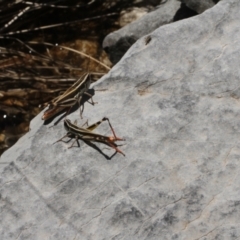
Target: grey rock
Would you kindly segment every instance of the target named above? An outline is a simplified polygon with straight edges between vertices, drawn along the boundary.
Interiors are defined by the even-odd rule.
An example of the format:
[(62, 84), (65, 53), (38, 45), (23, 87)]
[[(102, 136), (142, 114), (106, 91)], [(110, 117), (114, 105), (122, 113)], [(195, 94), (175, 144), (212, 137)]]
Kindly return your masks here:
[[(240, 182), (239, 178), (240, 164), (240, 103), (239, 79), (240, 49), (240, 4), (239, 0), (223, 0), (209, 10), (198, 16), (161, 27), (146, 37), (139, 39), (129, 50), (117, 65), (94, 86), (96, 93), (93, 99), (99, 103), (94, 106), (85, 103), (84, 117), (89, 119), (89, 123), (95, 122), (104, 116), (108, 116), (118, 136), (126, 138), (126, 145), (119, 147), (127, 156), (116, 154), (110, 161), (93, 148), (81, 142), (81, 148), (67, 149), (68, 144), (61, 142), (51, 145), (66, 133), (61, 123), (52, 128), (42, 124), (39, 114), (31, 123), (31, 131), (23, 137), (10, 149), (3, 154), (0, 163), (0, 193), (1, 198), (0, 239), (148, 239), (240, 239)], [(104, 122), (96, 131), (102, 134), (111, 135), (108, 125)], [(102, 144), (97, 145), (107, 155), (114, 153), (113, 149), (108, 150)], [(72, 120), (79, 118), (79, 110), (68, 116)]]
[(182, 2), (186, 4), (186, 6), (200, 14), (201, 13), (210, 8), (214, 6), (219, 0), (179, 0)]
[(110, 59), (114, 64), (118, 62), (125, 53), (137, 39), (141, 37), (150, 33), (159, 27), (166, 24), (173, 22), (174, 17), (179, 9), (181, 5), (179, 1), (173, 0), (168, 0), (161, 4), (158, 9), (147, 14), (137, 20), (114, 32), (113, 32), (106, 36), (103, 42), (103, 47), (109, 55)]

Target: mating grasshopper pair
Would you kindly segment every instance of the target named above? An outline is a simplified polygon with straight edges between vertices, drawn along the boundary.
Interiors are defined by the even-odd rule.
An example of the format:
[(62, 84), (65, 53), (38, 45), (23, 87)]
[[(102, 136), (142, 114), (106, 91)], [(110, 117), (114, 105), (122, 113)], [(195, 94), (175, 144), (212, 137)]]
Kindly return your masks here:
[[(75, 138), (75, 140), (69, 148), (71, 148), (75, 142), (76, 140), (79, 146), (79, 144), (78, 140), (80, 139), (84, 141), (89, 143), (92, 142), (98, 142), (103, 143), (115, 149), (117, 154), (117, 152), (118, 152), (125, 156), (125, 155), (119, 148), (118, 150), (118, 145), (114, 142), (119, 141), (125, 141), (125, 139), (120, 138), (116, 136), (115, 132), (108, 118), (104, 117), (101, 121), (98, 121), (98, 122), (87, 127), (88, 128), (79, 127), (71, 122), (69, 119), (65, 119), (64, 122), (64, 126), (67, 132), (67, 134), (57, 141), (54, 143), (61, 141), (66, 137)], [(108, 121), (108, 123), (110, 127), (113, 134), (114, 135), (110, 137), (91, 132), (93, 130), (99, 126), (103, 121)]]
[[(77, 102), (80, 106), (80, 103), (84, 94), (89, 96), (91, 100), (90, 104), (94, 105), (95, 104), (92, 99), (92, 95), (88, 94), (87, 92), (89, 88), (91, 83), (91, 79), (89, 73), (86, 73), (78, 80), (68, 89), (61, 95), (55, 98), (49, 103), (48, 104), (48, 108), (44, 113), (42, 117), (42, 120), (47, 120), (51, 118), (63, 110), (69, 107), (69, 108), (68, 112)], [(81, 109), (80, 107), (80, 115), (82, 118), (83, 108), (84, 110), (84, 106), (83, 104)]]

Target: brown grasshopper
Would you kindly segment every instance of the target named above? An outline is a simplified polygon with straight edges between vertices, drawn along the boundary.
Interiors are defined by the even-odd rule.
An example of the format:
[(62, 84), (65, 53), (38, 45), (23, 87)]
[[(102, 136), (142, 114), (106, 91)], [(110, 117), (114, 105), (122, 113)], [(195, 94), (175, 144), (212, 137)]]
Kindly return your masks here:
[[(79, 105), (84, 94), (90, 96), (91, 100), (90, 104), (94, 105), (95, 103), (94, 101), (93, 103), (92, 95), (91, 95), (86, 91), (88, 90), (91, 83), (91, 79), (89, 75), (89, 73), (86, 73), (69, 88), (61, 95), (55, 98), (48, 104), (48, 108), (44, 113), (42, 117), (42, 120), (46, 120), (53, 117), (54, 116), (63, 110), (69, 107), (70, 107), (69, 111), (78, 101)], [(82, 104), (82, 109), (80, 109), (80, 115), (82, 118), (82, 114), (84, 107)]]
[[(116, 136), (115, 132), (108, 118), (104, 117), (102, 120), (95, 123), (87, 127), (88, 128), (79, 127), (71, 122), (69, 119), (65, 119), (64, 122), (64, 126), (67, 132), (67, 134), (53, 144), (57, 142), (62, 141), (63, 138), (68, 137), (75, 137), (75, 140), (69, 148), (73, 147), (73, 144), (77, 141), (79, 146), (79, 144), (78, 140), (80, 139), (87, 142), (98, 142), (103, 143), (113, 148), (124, 156), (126, 155), (119, 149), (117, 144), (114, 142), (119, 141), (125, 141), (125, 139), (120, 138)], [(101, 134), (93, 133), (92, 130), (93, 130), (99, 126), (103, 121), (108, 121), (108, 122), (113, 134), (111, 137), (102, 135)]]

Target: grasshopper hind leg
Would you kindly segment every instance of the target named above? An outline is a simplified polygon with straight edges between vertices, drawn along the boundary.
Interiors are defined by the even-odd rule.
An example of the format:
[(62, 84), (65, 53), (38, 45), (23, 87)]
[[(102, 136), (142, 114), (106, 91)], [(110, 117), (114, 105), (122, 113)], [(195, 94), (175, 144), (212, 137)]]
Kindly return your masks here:
[(110, 122), (109, 118), (105, 117), (104, 117), (102, 121), (108, 121), (108, 123), (114, 136), (115, 140), (124, 141), (126, 140), (118, 137), (117, 137), (115, 132)]

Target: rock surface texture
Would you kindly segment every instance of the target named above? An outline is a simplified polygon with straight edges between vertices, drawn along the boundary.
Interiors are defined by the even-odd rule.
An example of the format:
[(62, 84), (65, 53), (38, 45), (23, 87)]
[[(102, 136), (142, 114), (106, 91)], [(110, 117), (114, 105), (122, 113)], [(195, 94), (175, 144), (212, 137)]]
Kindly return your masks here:
[[(105, 116), (109, 117), (117, 135), (126, 138), (126, 145), (119, 147), (127, 156), (117, 154), (110, 160), (93, 148), (82, 142), (80, 148), (67, 149), (67, 144), (61, 142), (51, 145), (65, 133), (61, 122), (52, 128), (42, 124), (39, 115), (31, 122), (31, 131), (23, 137), (1, 157), (0, 172), (0, 239), (116, 239), (162, 239), (229, 239), (240, 239), (240, 103), (240, 0), (222, 0), (212, 8), (198, 16), (163, 26), (135, 43), (116, 66), (94, 86), (96, 93), (93, 99), (99, 103), (94, 106), (86, 103), (83, 115), (92, 123)], [(111, 135), (108, 125), (104, 123), (95, 131), (102, 134)], [(114, 151), (98, 144), (104, 153), (110, 156)], [(79, 118), (79, 110), (68, 116), (72, 120)]]
[(214, 6), (219, 0), (181, 0), (181, 2), (185, 3), (189, 8), (199, 13), (201, 13), (210, 8)]
[(173, 0), (168, 0), (161, 4), (158, 9), (147, 14), (137, 20), (114, 32), (106, 36), (103, 42), (103, 47), (108, 53), (111, 60), (114, 64), (118, 62), (124, 54), (131, 46), (134, 43), (141, 37), (153, 31), (159, 27), (166, 24), (173, 22), (174, 17), (179, 9), (181, 4), (179, 1)]

